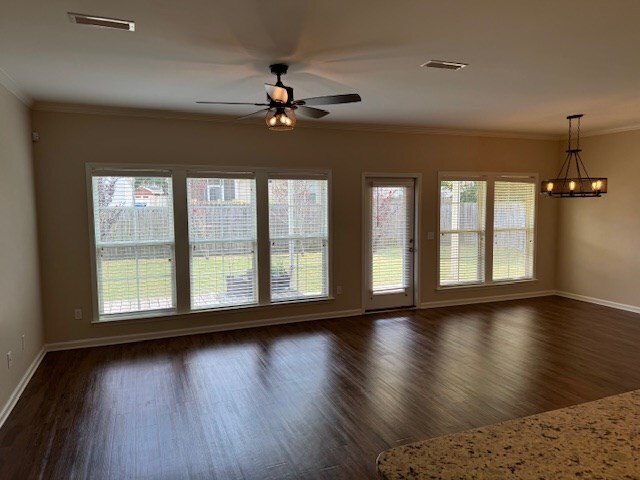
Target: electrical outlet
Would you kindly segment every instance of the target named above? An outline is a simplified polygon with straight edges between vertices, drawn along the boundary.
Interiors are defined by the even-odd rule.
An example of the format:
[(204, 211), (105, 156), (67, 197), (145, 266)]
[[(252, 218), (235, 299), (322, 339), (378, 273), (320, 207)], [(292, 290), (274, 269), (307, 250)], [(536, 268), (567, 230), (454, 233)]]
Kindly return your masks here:
[(82, 313), (82, 309), (77, 308), (77, 309), (74, 310), (74, 319), (76, 320), (80, 320), (83, 318)]
[(336, 291), (337, 295), (341, 295), (342, 293), (342, 286), (338, 285), (340, 286), (337, 286)]
[(26, 339), (25, 341), (25, 337), (24, 333), (21, 337), (21, 342), (22, 350), (24, 353), (25, 349), (25, 345)]
[(8, 352), (7, 353), (7, 368), (11, 369), (13, 362), (12, 352), (10, 351)]

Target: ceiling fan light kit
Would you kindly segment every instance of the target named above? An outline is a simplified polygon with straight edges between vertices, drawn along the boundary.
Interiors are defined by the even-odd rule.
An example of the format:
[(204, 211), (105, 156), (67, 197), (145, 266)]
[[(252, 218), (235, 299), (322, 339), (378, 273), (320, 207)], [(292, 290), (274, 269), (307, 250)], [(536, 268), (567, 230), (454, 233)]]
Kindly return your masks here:
[(244, 119), (266, 111), (265, 122), (270, 131), (292, 131), (296, 124), (298, 114), (312, 118), (318, 119), (328, 115), (328, 111), (313, 107), (309, 105), (325, 105), (360, 102), (362, 98), (357, 94), (332, 95), (308, 98), (294, 101), (293, 88), (284, 85), (280, 77), (288, 72), (288, 64), (272, 64), (269, 69), (277, 78), (275, 85), (264, 84), (268, 103), (220, 102), (198, 101), (197, 104), (228, 105), (251, 105), (267, 107), (239, 118)]
[[(545, 180), (541, 182), (541, 194), (552, 197), (567, 198), (594, 197), (599, 197), (607, 193), (607, 178), (601, 177), (590, 177), (580, 155), (581, 149), (579, 148), (580, 132), (580, 121), (584, 114), (575, 114), (567, 117), (569, 124), (568, 147), (566, 151), (567, 155), (556, 177), (556, 178)], [(572, 148), (572, 121), (577, 119), (577, 132), (575, 148)], [(570, 169), (575, 164), (575, 176), (570, 176)]]
[(295, 110), (288, 108), (279, 107), (268, 109), (265, 121), (269, 130), (276, 131), (286, 131), (291, 130), (295, 127), (296, 121)]

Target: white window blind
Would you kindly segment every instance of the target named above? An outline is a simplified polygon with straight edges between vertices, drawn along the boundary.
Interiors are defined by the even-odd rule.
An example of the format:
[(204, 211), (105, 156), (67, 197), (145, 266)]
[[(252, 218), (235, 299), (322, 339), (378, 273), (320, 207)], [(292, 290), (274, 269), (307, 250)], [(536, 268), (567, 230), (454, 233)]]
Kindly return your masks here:
[(172, 182), (170, 177), (156, 176), (103, 176), (93, 175), (92, 180), (98, 299), (99, 315), (118, 314), (175, 308), (174, 228), (173, 214)]
[(445, 179), (440, 182), (440, 246), (439, 285), (444, 286), (484, 283), (485, 244), (486, 181)]
[(536, 185), (531, 183), (512, 181), (496, 181), (494, 195), (494, 229), (493, 252), (493, 280), (498, 281), (527, 279), (533, 278), (534, 252), (534, 232)]
[(395, 185), (382, 184), (378, 185), (374, 182), (371, 187), (371, 270), (371, 290), (374, 294), (404, 291), (409, 288), (412, 281), (413, 243), (412, 245), (413, 203), (409, 197), (413, 192), (413, 186)]
[(328, 290), (328, 179), (272, 178), (268, 182), (269, 206), (269, 222), (271, 262), (271, 301), (291, 300), (327, 296)]
[(191, 301), (192, 309), (212, 308), (257, 303), (257, 276), (256, 261), (257, 257), (256, 208), (256, 187), (254, 178), (199, 178), (187, 178), (190, 255)]

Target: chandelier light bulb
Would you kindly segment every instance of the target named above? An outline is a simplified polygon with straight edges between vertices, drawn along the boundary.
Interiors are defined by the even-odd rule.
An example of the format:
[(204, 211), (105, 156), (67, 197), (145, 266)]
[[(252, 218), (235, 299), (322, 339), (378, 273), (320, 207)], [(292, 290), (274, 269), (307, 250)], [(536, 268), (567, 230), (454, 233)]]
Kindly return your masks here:
[(549, 192), (553, 191), (554, 186), (553, 182), (548, 182), (546, 188), (548, 192)]
[(575, 181), (571, 181), (569, 184), (569, 187), (570, 191), (574, 191), (576, 186), (576, 185)]

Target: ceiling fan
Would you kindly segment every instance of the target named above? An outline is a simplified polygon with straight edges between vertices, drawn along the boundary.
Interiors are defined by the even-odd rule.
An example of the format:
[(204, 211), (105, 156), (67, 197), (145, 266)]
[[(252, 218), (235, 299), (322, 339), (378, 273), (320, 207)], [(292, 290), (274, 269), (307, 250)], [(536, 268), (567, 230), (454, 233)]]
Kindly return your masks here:
[(251, 105), (267, 107), (239, 118), (243, 119), (266, 111), (266, 123), (270, 130), (280, 131), (292, 130), (296, 122), (296, 113), (312, 118), (322, 118), (330, 113), (325, 110), (311, 107), (310, 105), (326, 105), (357, 102), (362, 101), (359, 94), (346, 94), (315, 97), (298, 100), (294, 100), (293, 88), (284, 85), (280, 77), (288, 72), (288, 64), (274, 64), (270, 66), (270, 71), (278, 77), (275, 85), (264, 84), (268, 103), (223, 102), (201, 101), (195, 102), (199, 104), (226, 105)]

